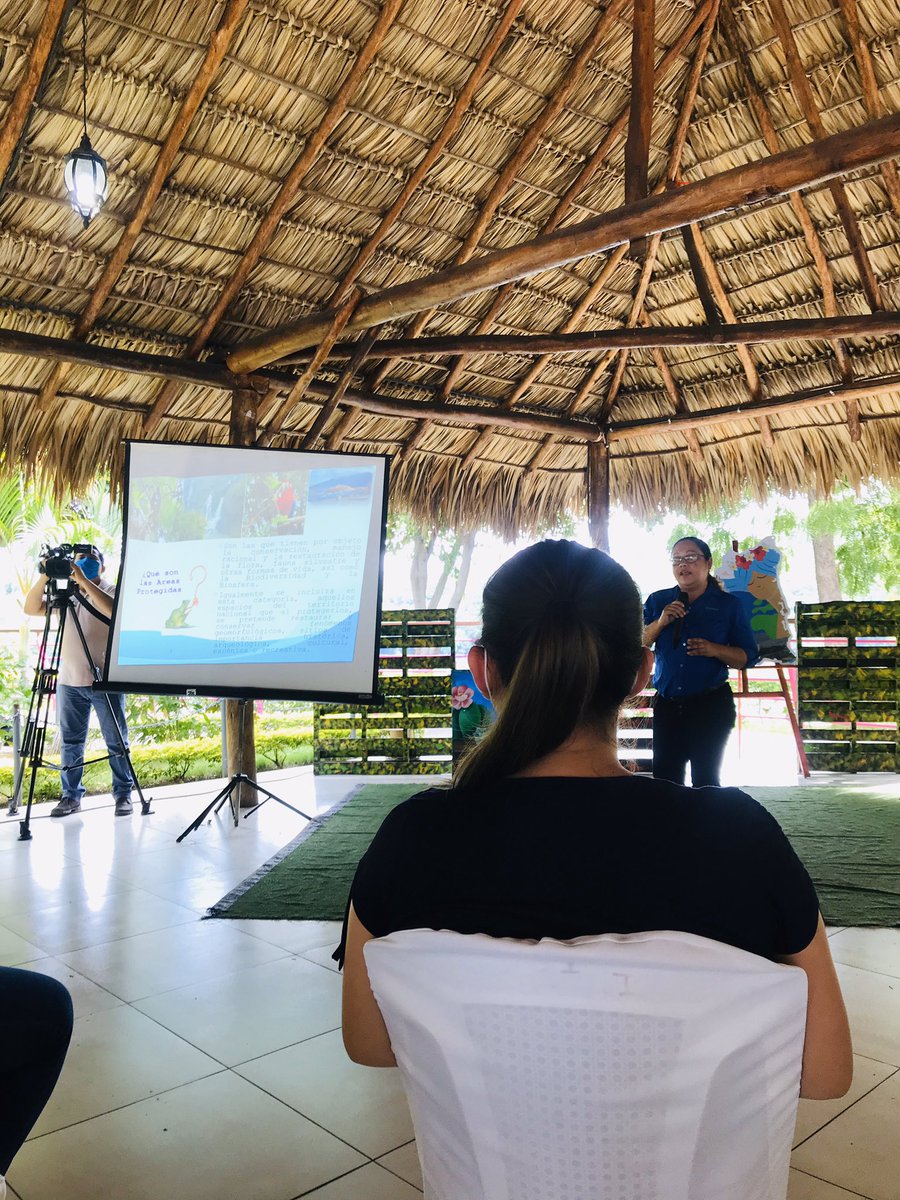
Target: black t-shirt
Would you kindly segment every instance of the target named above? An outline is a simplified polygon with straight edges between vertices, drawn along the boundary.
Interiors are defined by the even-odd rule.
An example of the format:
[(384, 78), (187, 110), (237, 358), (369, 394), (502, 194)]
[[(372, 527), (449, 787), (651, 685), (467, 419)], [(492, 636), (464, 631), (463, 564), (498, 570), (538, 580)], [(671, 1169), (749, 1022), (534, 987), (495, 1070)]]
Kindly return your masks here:
[(818, 920), (818, 899), (808, 874), (775, 819), (755, 799), (736, 789), (688, 788), (650, 777), (514, 778), (483, 788), (425, 791), (400, 804), (386, 818), (357, 869), (350, 896), (360, 923), (377, 938), (400, 929), (430, 928), (524, 939), (567, 939), (610, 932), (625, 933), (662, 929), (684, 931), (715, 939), (771, 959), (801, 951), (813, 940)]

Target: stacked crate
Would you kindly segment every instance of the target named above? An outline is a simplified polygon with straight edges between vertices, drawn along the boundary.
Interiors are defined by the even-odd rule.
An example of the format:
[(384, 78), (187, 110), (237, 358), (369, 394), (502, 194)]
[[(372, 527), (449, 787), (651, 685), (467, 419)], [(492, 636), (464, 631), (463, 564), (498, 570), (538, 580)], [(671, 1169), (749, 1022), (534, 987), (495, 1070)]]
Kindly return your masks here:
[(811, 770), (859, 772), (864, 771), (897, 771), (900, 767), (898, 748), (898, 718), (900, 714), (900, 602), (838, 602), (797, 605), (799, 720)]
[(385, 611), (382, 615), (379, 662), (379, 689), (383, 699), (377, 706), (325, 704), (314, 705), (314, 770), (316, 774), (421, 775), (449, 773), (451, 769), (451, 673), (454, 663), (455, 629), (453, 609)]

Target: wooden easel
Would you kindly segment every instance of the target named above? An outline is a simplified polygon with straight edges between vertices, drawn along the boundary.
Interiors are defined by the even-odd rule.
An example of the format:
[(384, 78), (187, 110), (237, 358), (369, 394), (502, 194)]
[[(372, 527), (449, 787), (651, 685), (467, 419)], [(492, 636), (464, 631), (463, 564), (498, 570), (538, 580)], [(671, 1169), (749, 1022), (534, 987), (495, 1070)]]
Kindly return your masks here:
[(750, 698), (783, 698), (792, 730), (803, 777), (809, 779), (810, 771), (799, 725), (789, 680), (781, 663), (775, 662), (774, 666), (780, 683), (780, 691), (750, 691), (748, 681), (748, 668), (738, 669), (739, 686), (734, 692), (735, 699)]

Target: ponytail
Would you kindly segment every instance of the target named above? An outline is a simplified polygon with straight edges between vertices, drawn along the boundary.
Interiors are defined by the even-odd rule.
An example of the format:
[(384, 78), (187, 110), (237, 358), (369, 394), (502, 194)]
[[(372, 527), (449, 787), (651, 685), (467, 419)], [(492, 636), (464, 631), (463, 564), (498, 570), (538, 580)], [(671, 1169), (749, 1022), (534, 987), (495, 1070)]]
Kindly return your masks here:
[(640, 599), (635, 585), (626, 571), (604, 553), (564, 541), (547, 541), (522, 551), (496, 572), (485, 588), (483, 645), (501, 677), (502, 693), (497, 703), (497, 718), (489, 731), (468, 750), (455, 771), (453, 787), (466, 787), (515, 775), (563, 744), (579, 725), (587, 723), (609, 727), (632, 684), (642, 656)]

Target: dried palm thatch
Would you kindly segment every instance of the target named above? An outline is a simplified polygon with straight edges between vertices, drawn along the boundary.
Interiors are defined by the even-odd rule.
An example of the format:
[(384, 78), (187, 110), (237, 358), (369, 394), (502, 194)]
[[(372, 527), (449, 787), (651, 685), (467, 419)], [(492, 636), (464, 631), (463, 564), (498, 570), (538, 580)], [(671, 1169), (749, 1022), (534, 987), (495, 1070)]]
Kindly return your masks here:
[[(62, 160), (80, 138), (80, 20), (71, 0), (0, 0), (0, 364), (0, 471), (24, 466), (74, 488), (107, 463), (116, 477), (125, 436), (215, 443), (254, 436), (260, 444), (385, 452), (394, 455), (393, 502), (425, 518), (466, 526), (485, 523), (510, 536), (552, 521), (563, 509), (584, 510), (590, 489), (598, 539), (609, 497), (638, 513), (775, 488), (827, 493), (836, 481), (900, 475), (900, 184), (893, 159), (900, 147), (900, 9), (888, 0), (433, 0), (199, 0), (191, 6), (158, 0), (90, 0), (88, 132), (112, 168), (110, 201), (85, 232), (64, 198)], [(566, 335), (605, 334), (572, 347)]]

